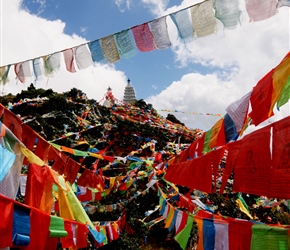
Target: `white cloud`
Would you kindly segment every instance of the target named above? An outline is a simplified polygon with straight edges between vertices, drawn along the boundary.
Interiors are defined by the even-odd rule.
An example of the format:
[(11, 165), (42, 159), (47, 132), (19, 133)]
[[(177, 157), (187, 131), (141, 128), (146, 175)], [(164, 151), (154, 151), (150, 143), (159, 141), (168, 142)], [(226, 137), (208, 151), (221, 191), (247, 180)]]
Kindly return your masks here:
[(115, 3), (118, 7), (121, 12), (125, 12), (127, 8), (129, 11), (132, 3), (132, 0), (115, 0)]

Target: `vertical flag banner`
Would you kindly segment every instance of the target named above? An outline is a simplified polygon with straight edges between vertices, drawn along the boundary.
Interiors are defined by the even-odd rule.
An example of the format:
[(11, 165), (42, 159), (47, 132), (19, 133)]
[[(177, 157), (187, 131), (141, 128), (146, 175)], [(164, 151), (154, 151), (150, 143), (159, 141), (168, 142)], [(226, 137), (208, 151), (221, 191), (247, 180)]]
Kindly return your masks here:
[(193, 40), (194, 39), (193, 32), (194, 32), (190, 19), (188, 9), (184, 9), (175, 13), (170, 14), (170, 16), (176, 27), (178, 31), (179, 38), (186, 42), (189, 42)]
[(201, 3), (193, 6), (190, 8), (193, 28), (197, 37), (203, 37), (208, 36), (212, 34), (216, 31), (216, 20), (213, 7), (213, 3), (212, 0), (208, 0), (206, 1)]
[(77, 66), (80, 70), (87, 68), (93, 64), (92, 58), (90, 53), (88, 49), (86, 43), (75, 48), (75, 58)]
[(278, 4), (278, 0), (271, 0), (267, 1), (261, 0), (245, 0), (246, 8), (246, 10), (249, 16), (250, 20), (251, 21), (255, 22), (264, 20), (269, 18), (273, 16), (277, 13)]
[(41, 58), (37, 58), (32, 60), (33, 72), (36, 81), (41, 80), (42, 80), (43, 71), (42, 70)]
[(130, 30), (128, 29), (126, 30), (124, 30), (115, 34), (116, 43), (119, 51), (120, 56), (126, 58), (132, 57), (132, 56), (136, 55), (137, 52), (135, 48), (134, 44), (130, 35)]
[(27, 77), (31, 77), (30, 62), (31, 61), (24, 61), (26, 62), (22, 62), (15, 64), (14, 69), (15, 73), (17, 77), (20, 81), (22, 83), (26, 82), (25, 81), (26, 76)]
[(93, 62), (97, 63), (101, 63), (101, 62), (105, 61), (105, 56), (104, 56), (100, 42), (100, 40), (96, 40), (92, 42), (90, 42), (89, 41), (88, 46), (91, 53), (91, 55)]
[(215, 17), (219, 20), (221, 21), (224, 26), (225, 29), (232, 29), (236, 28), (240, 20), (240, 17), (242, 13), (240, 9), (239, 8), (239, 0), (215, 0), (214, 5), (215, 13)]
[(290, 182), (290, 133), (289, 126), (290, 118), (289, 116), (273, 124), (273, 133), (272, 156), (272, 166), (270, 170), (270, 176), (271, 176), (269, 184), (269, 193), (270, 191), (269, 197), (281, 198), (286, 199), (290, 199), (289, 180)]
[(268, 126), (253, 132), (247, 135), (242, 139), (242, 143), (239, 152), (239, 158), (236, 162), (234, 173), (234, 178), (233, 191), (234, 191), (263, 196), (268, 196), (269, 192), (269, 183), (271, 162), (270, 147), (270, 127)]
[(44, 68), (45, 76), (50, 77), (52, 77), (55, 72), (59, 70), (60, 66), (60, 54), (61, 53), (57, 52), (56, 53), (46, 56), (43, 57), (44, 63)]
[(155, 45), (154, 38), (149, 28), (148, 23), (144, 23), (144, 24), (136, 26), (131, 29), (134, 37), (137, 48), (142, 52), (148, 52), (154, 50), (155, 50)]
[(66, 67), (66, 68), (69, 72), (74, 73), (76, 72), (74, 64), (74, 52), (72, 48), (68, 49), (65, 50), (61, 52), (63, 53), (63, 54)]
[(171, 43), (168, 32), (166, 20), (166, 18), (165, 16), (154, 20), (149, 23), (151, 31), (153, 35), (155, 42), (156, 47), (159, 49), (165, 49), (171, 46)]
[(104, 55), (108, 60), (110, 63), (114, 63), (120, 60), (120, 57), (116, 44), (115, 45), (114, 35), (111, 35), (101, 39), (101, 43)]
[(249, 107), (249, 102), (252, 91), (251, 91), (245, 95), (241, 98), (230, 104), (226, 109), (227, 112), (233, 121), (235, 123), (237, 132), (240, 132), (242, 129), (244, 125), (247, 115)]
[(0, 84), (1, 82), (4, 86), (9, 80), (8, 75), (11, 65), (7, 65), (9, 66), (4, 66), (0, 67)]

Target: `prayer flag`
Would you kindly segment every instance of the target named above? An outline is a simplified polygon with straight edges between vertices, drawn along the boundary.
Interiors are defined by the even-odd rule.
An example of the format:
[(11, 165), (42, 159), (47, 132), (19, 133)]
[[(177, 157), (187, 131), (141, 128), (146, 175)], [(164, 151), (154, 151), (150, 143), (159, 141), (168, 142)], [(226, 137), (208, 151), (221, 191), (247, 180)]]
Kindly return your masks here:
[(4, 86), (7, 82), (9, 82), (8, 74), (10, 69), (11, 65), (6, 65), (8, 66), (4, 66), (0, 67), (0, 84), (1, 82)]
[(86, 44), (84, 44), (75, 48), (75, 59), (77, 66), (80, 70), (87, 68), (93, 64), (92, 57), (90, 52)]
[(251, 250), (270, 249), (288, 250), (289, 248), (288, 238), (289, 230), (288, 228), (274, 227), (266, 225), (260, 224), (253, 224), (252, 229)]
[(214, 33), (216, 29), (216, 20), (214, 11), (213, 6), (213, 2), (212, 0), (208, 0), (203, 2), (202, 2), (193, 6), (190, 8), (192, 21), (192, 25), (195, 33), (197, 37), (203, 37), (208, 36)]
[(30, 211), (31, 210), (26, 207), (21, 206), (14, 204), (13, 224), (12, 237), (12, 241), (14, 246), (28, 246), (30, 242)]
[(149, 28), (148, 23), (144, 23), (144, 24), (136, 26), (131, 29), (134, 37), (137, 48), (142, 52), (148, 52), (154, 50), (155, 48), (154, 38)]
[(17, 138), (20, 142), (22, 139), (22, 125), (23, 123), (20, 118), (13, 113), (7, 109), (4, 109), (4, 116), (3, 123)]
[(47, 239), (49, 235), (50, 215), (41, 211), (37, 209), (31, 209), (30, 216), (30, 226), (31, 224), (30, 233), (30, 245), (24, 248), (27, 250), (44, 249), (46, 243), (46, 239)]
[(216, 250), (229, 250), (229, 235), (228, 228), (229, 224), (227, 221), (218, 219), (214, 219), (215, 237), (215, 243), (214, 245)]
[(182, 249), (185, 250), (188, 242), (191, 231), (193, 224), (193, 217), (189, 215), (185, 226), (183, 230), (174, 236), (174, 238), (179, 244)]
[(270, 112), (273, 110), (274, 106), (279, 99), (284, 88), (290, 75), (290, 51), (283, 59), (279, 65), (274, 69), (273, 78), (273, 89), (271, 105)]
[(270, 175), (269, 182), (269, 193), (270, 191), (269, 197), (272, 197), (285, 199), (289, 199), (290, 197), (289, 183), (290, 179), (290, 132), (289, 130), (290, 116), (278, 121), (273, 124), (273, 129), (272, 160), (272, 166), (270, 170), (269, 177)]
[(290, 7), (290, 0), (278, 0), (278, 7), (281, 7), (286, 6)]
[(116, 44), (115, 45), (114, 35), (111, 35), (104, 38), (101, 38), (101, 43), (104, 55), (108, 60), (110, 63), (114, 63), (120, 60), (120, 57)]
[(43, 57), (44, 63), (44, 67), (45, 75), (48, 77), (52, 77), (55, 72), (59, 70), (60, 66), (60, 52), (56, 52), (56, 53), (46, 56)]
[(251, 250), (252, 226), (254, 224), (246, 220), (232, 219), (230, 218), (229, 220), (228, 218), (229, 224), (228, 228), (229, 232), (229, 249), (234, 250), (240, 250), (242, 246), (243, 250)]
[(93, 62), (101, 62), (105, 60), (105, 57), (99, 40), (94, 40), (96, 41), (90, 42), (89, 41), (88, 46), (91, 53), (91, 55)]
[(245, 136), (242, 140), (241, 146), (239, 152), (239, 158), (236, 162), (234, 173), (235, 174), (234, 178), (233, 191), (241, 192), (250, 194), (254, 194), (262, 196), (268, 196), (269, 192), (269, 183), (271, 163), (270, 146), (270, 126), (268, 126), (253, 132)]
[(170, 38), (169, 37), (167, 27), (166, 18), (165, 16), (154, 20), (149, 23), (151, 31), (153, 35), (156, 47), (159, 49), (165, 49), (171, 46)]
[(74, 52), (72, 48), (68, 49), (65, 50), (61, 52), (63, 53), (63, 54), (66, 67), (66, 68), (69, 72), (74, 73), (76, 72), (74, 64)]
[(238, 135), (235, 123), (233, 121), (229, 115), (227, 114), (225, 114), (224, 119), (224, 124), (225, 142), (227, 143), (231, 141), (233, 141), (237, 139), (238, 137)]
[(68, 232), (65, 230), (64, 225), (64, 220), (62, 218), (55, 216), (51, 215), (50, 218), (50, 223), (49, 227), (50, 235), (48, 236), (53, 237), (64, 237), (68, 235)]
[(231, 29), (235, 28), (240, 20), (240, 17), (242, 13), (240, 9), (239, 8), (239, 0), (215, 0), (214, 5), (215, 13), (215, 17), (223, 23), (225, 29)]
[(124, 30), (115, 34), (116, 43), (121, 57), (128, 58), (134, 56), (136, 53), (136, 51), (131, 37), (129, 32), (130, 30), (128, 29), (126, 30)]
[(278, 4), (278, 0), (271, 0), (267, 1), (261, 0), (245, 0), (246, 10), (250, 19), (250, 21), (255, 22), (261, 21), (271, 17), (275, 15), (277, 12)]
[(282, 106), (287, 103), (290, 98), (290, 76), (289, 76), (287, 81), (282, 91), (280, 98), (278, 99), (277, 106), (278, 109)]
[(252, 108), (252, 112), (248, 115), (252, 118), (252, 123), (256, 126), (267, 119), (273, 115), (273, 113), (271, 109), (272, 95), (273, 91), (273, 82), (272, 78), (274, 71), (274, 69), (273, 69), (265, 75), (257, 84), (253, 89), (252, 96), (251, 94), (250, 100)]
[(42, 70), (41, 60), (40, 58), (36, 58), (32, 60), (33, 71), (35, 78), (36, 81), (41, 80), (42, 80), (43, 71)]
[(0, 229), (0, 248), (4, 248), (8, 247), (12, 245), (12, 237), (13, 219), (14, 205), (13, 200), (8, 198), (2, 194), (0, 192), (0, 206), (1, 210)]
[(16, 158), (16, 155), (5, 148), (1, 145), (0, 146), (0, 183), (2, 180), (6, 175), (14, 162)]
[(212, 132), (211, 137), (209, 143), (209, 148), (212, 149), (215, 147), (222, 146), (226, 144), (224, 129), (224, 118), (222, 118), (216, 122), (212, 128)]
[(31, 77), (30, 62), (31, 61), (24, 61), (26, 62), (21, 62), (14, 65), (14, 69), (16, 76), (20, 81), (22, 83), (26, 82), (25, 81), (26, 76), (27, 77)]
[(187, 7), (186, 9), (170, 14), (170, 16), (178, 31), (178, 34), (180, 38), (186, 42), (188, 42), (192, 41), (194, 37), (193, 34), (194, 31), (192, 25), (190, 21), (188, 9)]
[(249, 106), (249, 102), (252, 91), (251, 91), (245, 95), (241, 98), (230, 104), (226, 109), (227, 113), (233, 121), (236, 127), (237, 132), (240, 132), (242, 129), (245, 123), (248, 111)]

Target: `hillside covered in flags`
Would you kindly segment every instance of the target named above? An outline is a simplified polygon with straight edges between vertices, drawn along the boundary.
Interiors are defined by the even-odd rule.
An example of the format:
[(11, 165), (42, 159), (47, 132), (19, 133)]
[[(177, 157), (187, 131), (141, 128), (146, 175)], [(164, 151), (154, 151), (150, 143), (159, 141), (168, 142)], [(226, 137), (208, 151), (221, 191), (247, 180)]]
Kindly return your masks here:
[[(286, 91), (289, 81), (284, 81), (289, 74), (288, 54), (278, 66), (267, 74), (250, 93), (229, 106), (226, 114), (208, 131), (187, 128), (170, 113), (165, 119), (149, 104), (142, 100), (127, 104), (116, 99), (111, 92), (104, 95), (105, 99), (98, 102), (87, 98), (85, 93), (74, 88), (64, 93), (56, 93), (52, 90), (36, 89), (32, 83), (27, 90), (15, 95), (1, 96), (0, 150), (1, 169), (0, 176), (0, 202), (5, 211), (0, 222), (0, 248), (13, 249), (167, 249), (175, 250), (186, 249), (241, 249), (289, 249), (289, 242), (289, 172), (289, 129), (290, 121), (288, 117), (257, 130), (243, 137), (239, 137), (251, 122), (257, 125), (274, 114), (268, 111), (280, 97), (287, 103)], [(276, 83), (283, 81), (283, 88), (273, 90), (271, 78)], [(263, 99), (256, 97), (262, 85), (264, 90)], [(251, 100), (251, 112), (247, 111)], [(276, 93), (273, 100), (272, 93)]]

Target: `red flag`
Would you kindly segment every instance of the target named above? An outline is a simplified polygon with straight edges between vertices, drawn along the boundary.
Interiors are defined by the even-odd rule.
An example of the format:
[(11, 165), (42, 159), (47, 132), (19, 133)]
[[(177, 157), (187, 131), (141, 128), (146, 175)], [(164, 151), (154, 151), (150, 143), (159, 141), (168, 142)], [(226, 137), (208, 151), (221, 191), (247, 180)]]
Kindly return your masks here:
[(35, 143), (36, 142), (37, 134), (31, 127), (24, 123), (22, 126), (22, 141), (23, 143), (26, 147), (27, 148), (32, 151)]
[(75, 246), (73, 238), (74, 238), (73, 232), (73, 228), (71, 227), (75, 226), (75, 222), (70, 221), (68, 220), (64, 220), (64, 227), (66, 232), (67, 230), (68, 234), (66, 237), (61, 237), (60, 239), (63, 248), (73, 248)]
[(252, 108), (252, 110), (249, 114), (249, 115), (252, 119), (252, 123), (256, 126), (267, 119), (273, 115), (273, 112), (270, 111), (271, 107), (273, 88), (273, 81), (272, 77), (274, 72), (274, 69), (273, 69), (261, 79), (253, 89), (252, 96), (251, 94), (250, 100)]
[(290, 199), (290, 192), (289, 188), (290, 178), (290, 132), (289, 127), (290, 121), (290, 117), (287, 117), (273, 124), (273, 140), (272, 167), (270, 171), (270, 186), (269, 190), (270, 192), (269, 197), (286, 199)]
[(26, 250), (45, 249), (46, 240), (49, 235), (50, 215), (37, 209), (31, 209), (30, 218), (30, 227), (31, 225), (30, 232), (30, 245), (24, 248)]
[(155, 49), (155, 45), (154, 38), (149, 28), (148, 23), (144, 23), (144, 24), (136, 26), (131, 29), (134, 37), (137, 48), (142, 52), (147, 52), (151, 51)]
[(252, 228), (253, 223), (250, 222), (245, 220), (241, 220), (231, 219), (232, 218), (228, 219), (229, 223), (228, 230), (229, 237), (228, 235), (229, 241), (229, 249), (234, 250), (239, 250), (241, 249), (246, 250), (250, 250), (251, 248)]
[(4, 115), (3, 124), (5, 124), (8, 129), (21, 141), (22, 141), (22, 123), (21, 119), (14, 114), (10, 111), (8, 109), (4, 109)]
[(0, 229), (0, 248), (4, 248), (8, 247), (12, 245), (12, 236), (13, 218), (13, 211), (14, 213), (13, 205), (13, 201), (8, 198), (5, 196), (0, 194), (0, 206), (1, 210)]
[(234, 191), (263, 196), (268, 196), (269, 192), (269, 183), (271, 162), (270, 147), (270, 126), (268, 126), (253, 132), (245, 136), (242, 140), (241, 146), (239, 151), (238, 160), (236, 161), (234, 181), (233, 190)]
[(227, 183), (228, 178), (229, 178), (232, 173), (234, 169), (236, 164), (236, 160), (238, 160), (238, 156), (241, 144), (242, 141), (241, 140), (237, 141), (231, 142), (226, 145), (228, 153), (227, 154), (225, 170), (222, 177), (222, 184), (220, 188), (220, 193), (222, 194)]
[(76, 247), (77, 249), (86, 248), (88, 247), (87, 242), (87, 237), (89, 229), (88, 230), (87, 225), (79, 223), (78, 223), (77, 227), (76, 242)]
[(40, 137), (39, 136), (35, 151), (34, 152), (35, 156), (36, 155), (46, 163), (47, 163), (48, 159), (48, 155), (49, 149), (51, 146), (47, 141)]
[(43, 194), (45, 184), (47, 177), (47, 172), (45, 167), (41, 167), (35, 164), (30, 164), (29, 167), (28, 171), (26, 188), (25, 195), (25, 204), (32, 207), (36, 208), (40, 208), (41, 199)]
[(67, 49), (63, 51), (64, 60), (65, 62), (66, 68), (69, 72), (74, 73), (76, 72), (74, 64), (74, 51), (71, 47), (70, 49)]

